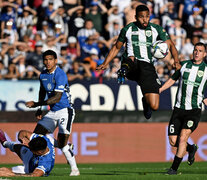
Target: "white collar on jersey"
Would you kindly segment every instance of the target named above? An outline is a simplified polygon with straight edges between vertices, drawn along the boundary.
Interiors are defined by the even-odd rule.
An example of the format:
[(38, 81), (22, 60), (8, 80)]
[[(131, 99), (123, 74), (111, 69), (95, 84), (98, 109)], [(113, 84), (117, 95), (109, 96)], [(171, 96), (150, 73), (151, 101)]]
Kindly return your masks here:
[(47, 71), (48, 74), (54, 74), (54, 73), (57, 68), (57, 65), (53, 72), (51, 72), (51, 73)]

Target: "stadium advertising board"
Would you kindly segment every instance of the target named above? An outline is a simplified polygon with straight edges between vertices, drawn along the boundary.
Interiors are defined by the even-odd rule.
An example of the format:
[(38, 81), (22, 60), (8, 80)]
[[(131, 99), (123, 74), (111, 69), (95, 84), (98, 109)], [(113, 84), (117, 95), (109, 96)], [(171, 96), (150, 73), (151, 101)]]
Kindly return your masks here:
[[(86, 81), (74, 82), (71, 84), (71, 88), (72, 100), (74, 104), (75, 109), (85, 111), (104, 111), (125, 110), (130, 111), (139, 110), (143, 109), (141, 100), (142, 94), (139, 86), (135, 82), (129, 81), (122, 85), (118, 85), (116, 80), (104, 81), (100, 83), (96, 80), (92, 80), (90, 81)], [(17, 111), (19, 110), (28, 111), (33, 109), (26, 108), (24, 104), (26, 101), (38, 99), (39, 85), (39, 81), (12, 81), (0, 80), (0, 111)], [(165, 109), (163, 110), (171, 109), (174, 102), (174, 99), (177, 87), (173, 87), (169, 90), (167, 90), (161, 94), (160, 103), (160, 109)]]
[[(74, 151), (78, 163), (104, 163), (139, 162), (161, 162), (172, 161), (174, 156), (174, 151), (169, 145), (167, 135), (167, 123), (89, 123), (77, 123), (73, 125), (73, 132), (70, 139), (74, 145)], [(207, 123), (203, 123), (201, 122), (197, 130), (192, 135), (189, 141), (191, 143), (198, 143), (199, 148), (196, 154), (196, 161), (207, 161)], [(7, 138), (15, 142), (17, 133), (21, 129), (27, 129), (32, 131), (36, 124), (34, 123), (1, 123), (1, 129), (5, 130)], [(16, 155), (5, 149), (1, 145), (0, 150), (0, 163), (20, 163), (20, 161)], [(56, 149), (56, 163), (65, 163), (65, 159), (61, 151)], [(187, 159), (187, 155), (184, 158), (185, 161)]]

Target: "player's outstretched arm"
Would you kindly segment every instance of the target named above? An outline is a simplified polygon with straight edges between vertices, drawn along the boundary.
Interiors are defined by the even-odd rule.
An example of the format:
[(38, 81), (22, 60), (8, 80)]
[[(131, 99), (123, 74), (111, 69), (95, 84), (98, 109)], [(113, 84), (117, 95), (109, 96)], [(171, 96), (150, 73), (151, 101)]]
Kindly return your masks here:
[(174, 44), (171, 39), (169, 39), (165, 42), (167, 43), (169, 48), (174, 60), (174, 64), (173, 65), (176, 70), (179, 70), (181, 68), (180, 61), (178, 57), (178, 52)]
[(27, 145), (28, 145), (28, 144), (30, 140), (30, 138), (32, 134), (32, 132), (25, 130), (20, 130), (18, 134), (18, 139), (22, 144)]
[(175, 82), (176, 81), (171, 78), (169, 78), (163, 85), (159, 90), (159, 93), (161, 93), (165, 90), (172, 86)]
[(123, 45), (123, 43), (119, 41), (117, 41), (115, 45), (113, 45), (110, 51), (109, 52), (109, 53), (106, 58), (104, 62), (102, 62), (104, 63), (100, 65), (95, 69), (98, 70), (104, 70), (108, 67), (107, 66), (113, 59), (118, 53)]
[(16, 177), (20, 176), (27, 177), (40, 177), (44, 175), (44, 172), (43, 171), (39, 169), (35, 169), (32, 173), (28, 174), (19, 174), (13, 173), (11, 169), (10, 168), (6, 168), (2, 167), (4, 168), (0, 168), (0, 176), (3, 177)]

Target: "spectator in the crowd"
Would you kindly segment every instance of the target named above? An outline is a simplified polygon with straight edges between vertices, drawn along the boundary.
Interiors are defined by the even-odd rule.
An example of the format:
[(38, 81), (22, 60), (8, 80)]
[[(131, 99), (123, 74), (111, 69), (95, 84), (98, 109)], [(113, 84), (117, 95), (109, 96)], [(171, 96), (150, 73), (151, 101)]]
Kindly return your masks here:
[(86, 19), (89, 19), (93, 21), (94, 28), (95, 28), (97, 32), (101, 33), (103, 28), (102, 20), (103, 18), (103, 13), (104, 15), (107, 11), (107, 8), (100, 2), (102, 1), (95, 1), (95, 0), (91, 2), (89, 9), (86, 9)]
[(73, 59), (72, 61), (71, 57), (67, 51), (67, 46), (62, 46), (60, 51), (60, 55), (58, 57), (58, 64), (64, 71), (65, 72), (67, 73), (69, 69), (73, 68), (72, 67)]
[(69, 36), (68, 39), (68, 52), (73, 62), (77, 57), (81, 56), (80, 55), (80, 48), (78, 42), (77, 44), (77, 40), (76, 37), (72, 36)]
[[(167, 32), (169, 32), (169, 28), (173, 27), (174, 25), (174, 19), (178, 17), (177, 12), (175, 10), (174, 2), (170, 1), (161, 8), (160, 11), (162, 15), (162, 27), (166, 29)], [(164, 10), (167, 9), (167, 11)], [(182, 23), (181, 24), (182, 26)]]
[(203, 32), (202, 35), (201, 39), (200, 37), (200, 42), (201, 42), (207, 45), (207, 29), (205, 27), (202, 32)]
[(50, 18), (56, 25), (59, 24), (61, 25), (61, 33), (64, 33), (67, 37), (69, 33), (68, 27), (69, 17), (66, 15), (65, 10), (63, 6), (61, 6), (51, 14)]
[(62, 0), (63, 2), (64, 7), (67, 12), (68, 10), (78, 6), (81, 5), (81, 1), (79, 0)]
[(186, 30), (187, 32), (190, 31), (190, 27), (191, 28), (188, 23), (189, 16), (192, 14), (193, 10), (193, 6), (197, 4), (199, 7), (199, 10), (201, 13), (202, 9), (201, 10), (200, 5), (198, 3), (198, 1), (194, 0), (196, 1), (192, 0), (194, 1), (185, 0), (182, 0), (180, 3), (179, 7), (178, 18), (182, 19), (183, 25), (183, 26)]
[(74, 36), (76, 37), (79, 30), (83, 28), (84, 27), (85, 19), (84, 10), (84, 6), (80, 6), (82, 5), (78, 6), (77, 6), (68, 10), (68, 12), (67, 12), (70, 17), (69, 24), (68, 23), (69, 29), (69, 36)]
[(49, 6), (51, 4), (53, 4), (53, 9), (56, 10), (60, 7), (64, 5), (63, 4), (62, 0), (43, 0), (42, 7), (45, 8)]
[(4, 75), (4, 79), (18, 80), (17, 79), (19, 78), (19, 74), (18, 69), (16, 65), (12, 63), (10, 63), (8, 67), (8, 71), (7, 74)]
[(4, 28), (5, 30), (6, 22), (10, 21), (14, 22), (12, 24), (12, 29), (16, 29), (16, 8), (14, 8), (18, 6), (15, 6), (15, 4), (8, 2), (7, 3), (5, 0), (4, 5), (6, 9), (6, 10), (7, 11), (2, 13), (0, 18), (1, 24), (1, 32)]
[[(34, 51), (35, 45), (35, 41), (26, 34), (22, 37), (24, 38), (21, 40), (25, 43), (24, 48), (25, 49), (21, 49), (25, 52), (28, 51)], [(40, 38), (39, 40), (41, 40)]]
[(81, 48), (81, 59), (83, 59), (91, 54), (90, 53), (90, 52), (92, 48), (98, 49), (96, 50), (99, 51), (98, 44), (97, 45), (97, 40), (96, 36), (92, 35), (90, 35), (85, 41), (80, 48)]
[(121, 27), (118, 21), (114, 20), (114, 22), (109, 23), (111, 24), (108, 23), (105, 27), (106, 29), (109, 33), (109, 37), (110, 39), (114, 37), (114, 36), (118, 36), (120, 32), (121, 28)]
[(26, 60), (25, 62), (26, 58), (26, 57), (22, 55), (20, 55), (18, 56), (12, 60), (12, 63), (15, 64), (18, 70), (19, 76), (19, 78), (21, 78), (25, 76), (26, 64)]
[(188, 24), (193, 27), (196, 25), (196, 20), (200, 19), (198, 20), (200, 20), (199, 23), (200, 23), (199, 26), (203, 26), (203, 17), (201, 16), (201, 12), (198, 6), (199, 5), (194, 5), (193, 8), (193, 14), (190, 15), (188, 19)]
[(53, 32), (52, 28), (50, 28), (47, 21), (43, 21), (42, 24), (42, 30), (39, 32), (41, 32), (41, 36), (42, 40), (46, 40), (47, 38), (47, 37), (55, 35), (54, 34), (54, 30)]
[(0, 79), (4, 79), (4, 77), (7, 73), (7, 70), (4, 65), (3, 61), (0, 61)]
[(50, 20), (50, 17), (55, 10), (54, 7), (54, 2), (50, 0), (48, 4), (49, 5), (45, 7), (45, 19), (48, 23), (49, 27), (52, 28), (53, 26), (54, 25), (52, 20)]
[(0, 61), (2, 61), (4, 65), (5, 68), (8, 68), (8, 64), (9, 62), (7, 54), (6, 54), (8, 50), (9, 45), (8, 44), (6, 39), (0, 39), (0, 43), (1, 41), (0, 46)]
[(128, 7), (129, 5), (130, 7), (131, 0), (111, 0), (111, 6), (113, 7), (114, 6), (118, 6), (119, 13), (125, 14), (124, 13), (124, 9)]
[(37, 69), (37, 70), (42, 71), (44, 66), (43, 63), (42, 59), (42, 55), (43, 49), (42, 51), (43, 43), (40, 41), (38, 41), (37, 43), (36, 41), (35, 48), (34, 52), (27, 53), (29, 54), (26, 57), (26, 61), (28, 65), (31, 65)]
[(8, 66), (16, 56), (18, 56), (16, 49), (17, 48), (13, 45), (8, 45), (6, 44), (3, 49), (2, 48), (1, 54), (5, 67), (8, 68)]
[(71, 70), (70, 68), (67, 74), (69, 82), (70, 81), (77, 80), (81, 80), (85, 78), (83, 77), (90, 78), (92, 76), (90, 71), (90, 67), (88, 63), (82, 63), (77, 60), (75, 60), (72, 65), (73, 67)]
[(194, 36), (198, 36), (200, 39), (202, 36), (203, 24), (201, 23), (202, 21), (202, 17), (201, 16), (197, 16), (196, 18), (195, 16), (195, 22), (194, 26), (191, 27), (190, 36), (190, 37)]
[(192, 59), (193, 48), (196, 43), (200, 41), (198, 40), (200, 40), (198, 36), (193, 36), (192, 39), (188, 38), (187, 37), (186, 42), (181, 51), (181, 55), (184, 56), (184, 59)]
[(44, 52), (45, 51), (50, 49), (51, 50), (55, 51), (58, 56), (60, 52), (59, 51), (57, 47), (57, 43), (59, 39), (61, 36), (60, 36), (57, 38), (56, 38), (53, 36), (49, 36), (46, 40), (46, 41), (43, 45), (42, 51)]
[[(124, 18), (126, 22), (125, 23), (125, 24), (128, 24), (132, 22), (136, 21), (135, 16), (135, 10), (138, 5), (143, 4), (137, 1), (132, 1), (124, 10), (124, 15), (121, 13), (119, 13), (118, 8), (118, 6), (112, 6), (113, 9), (113, 7), (117, 8), (117, 11), (116, 14), (117, 12), (120, 17), (121, 15), (121, 20), (122, 22)], [(121, 23), (120, 24), (120, 25), (124, 25), (124, 23)]]
[(13, 22), (14, 21), (10, 20), (6, 22), (6, 27), (5, 29), (1, 29), (3, 30), (2, 33), (2, 39), (5, 35), (7, 36), (9, 40), (9, 44), (14, 44), (15, 41), (18, 41), (19, 37), (17, 31), (17, 30), (12, 28)]
[(23, 79), (29, 80), (38, 79), (41, 72), (34, 67), (32, 66), (27, 66), (25, 70), (22, 74), (24, 74), (24, 76), (20, 78)]
[(18, 30), (20, 33), (20, 38), (22, 38), (26, 33), (28, 26), (31, 25), (33, 26), (33, 19), (36, 14), (36, 11), (32, 9), (28, 6), (27, 6), (26, 7), (25, 6), (23, 10), (23, 14), (22, 18), (21, 16), (17, 18), (17, 26)]
[(160, 65), (156, 67), (157, 74), (159, 79), (161, 82), (166, 82), (164, 81), (168, 80), (169, 76), (165, 74), (164, 73), (164, 67), (161, 65)]
[(110, 66), (110, 68), (109, 68), (104, 72), (103, 76), (107, 78), (108, 79), (113, 78), (117, 78), (118, 77), (117, 72), (120, 68), (121, 66), (121, 62), (119, 58), (120, 57), (115, 57), (112, 62)]
[(87, 62), (85, 61), (89, 62), (91, 71), (92, 72), (92, 76), (95, 77), (99, 77), (100, 73), (101, 72), (97, 72), (96, 69), (97, 66), (103, 63), (104, 60), (99, 58), (99, 53), (97, 49), (96, 48), (92, 48), (89, 53), (89, 56), (85, 58), (84, 57), (84, 62)]
[(77, 34), (77, 37), (81, 47), (82, 47), (82, 46), (85, 42), (85, 41), (89, 36), (94, 35), (98, 32), (96, 30), (93, 26), (95, 25), (93, 25), (93, 21), (89, 19), (88, 18), (85, 22), (84, 28), (80, 29)]
[(108, 24), (109, 27), (106, 29), (110, 29), (113, 28), (113, 22), (119, 22), (117, 23), (121, 26), (119, 27), (122, 28), (124, 24), (123, 19), (123, 15), (118, 12), (118, 6), (114, 6), (110, 8), (107, 13), (108, 17), (107, 20), (108, 18), (108, 22), (109, 26)]
[(187, 36), (186, 30), (185, 29), (181, 27), (182, 23), (181, 19), (177, 18), (175, 19), (174, 20), (174, 26), (176, 27), (171, 27), (169, 30), (169, 34), (173, 42), (175, 42), (175, 45), (179, 53), (181, 52), (181, 50), (185, 43), (185, 40)]
[(54, 30), (54, 34), (55, 38), (57, 38), (65, 33), (64, 30), (64, 29), (61, 24), (57, 23), (56, 25), (55, 23)]

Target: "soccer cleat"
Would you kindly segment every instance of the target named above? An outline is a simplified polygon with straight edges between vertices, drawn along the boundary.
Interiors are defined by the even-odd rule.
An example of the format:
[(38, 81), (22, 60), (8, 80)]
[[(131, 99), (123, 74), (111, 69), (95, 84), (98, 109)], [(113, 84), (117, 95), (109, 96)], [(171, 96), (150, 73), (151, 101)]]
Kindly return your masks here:
[(3, 143), (6, 141), (7, 141), (4, 133), (0, 128), (0, 141), (3, 147), (4, 147)]
[(143, 108), (143, 112), (146, 119), (150, 119), (152, 114), (152, 111), (150, 107), (147, 103), (144, 97), (142, 97)]
[(125, 81), (125, 79), (127, 71), (125, 68), (122, 68), (117, 71), (118, 78), (117, 81), (118, 79), (118, 84), (123, 84)]
[(171, 167), (167, 172), (167, 175), (177, 175), (177, 171), (172, 169)]
[(71, 176), (79, 176), (80, 174), (79, 170), (77, 169), (72, 169), (70, 175)]
[(194, 163), (195, 159), (195, 153), (196, 153), (198, 148), (197, 144), (193, 144), (193, 150), (194, 151), (190, 152), (189, 151), (188, 162), (187, 161), (188, 165), (192, 165)]

